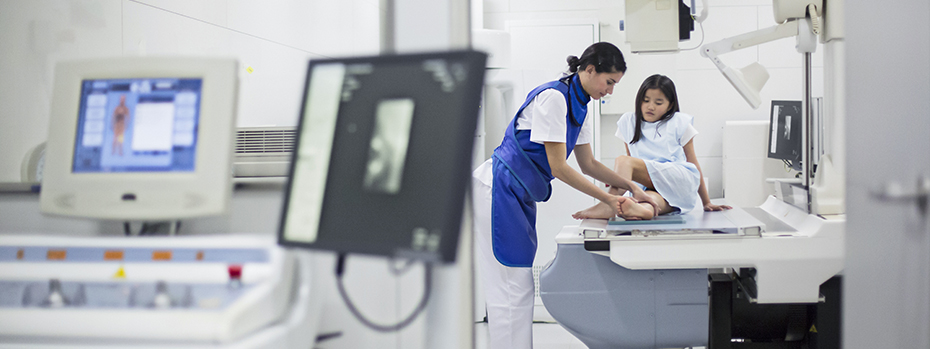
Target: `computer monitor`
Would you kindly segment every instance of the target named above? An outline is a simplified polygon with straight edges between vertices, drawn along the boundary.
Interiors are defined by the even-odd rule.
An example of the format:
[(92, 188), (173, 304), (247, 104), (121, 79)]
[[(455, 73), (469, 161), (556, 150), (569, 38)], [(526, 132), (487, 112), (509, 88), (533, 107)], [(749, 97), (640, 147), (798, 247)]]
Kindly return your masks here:
[(768, 158), (785, 160), (791, 164), (796, 170), (800, 170), (803, 143), (802, 124), (802, 101), (797, 101), (772, 100), (771, 109)]
[(171, 220), (224, 213), (228, 209), (231, 193), (231, 163), (234, 135), (237, 82), (237, 62), (231, 59), (179, 58), (140, 58), (134, 57), (63, 62), (56, 65), (49, 129), (40, 198), (42, 212), (51, 214), (115, 220)]
[(374, 255), (450, 262), (454, 261), (467, 189), (470, 184), (471, 158), (487, 54), (471, 51), (312, 60), (309, 64), (297, 139), (279, 232), (279, 242), (283, 245)]

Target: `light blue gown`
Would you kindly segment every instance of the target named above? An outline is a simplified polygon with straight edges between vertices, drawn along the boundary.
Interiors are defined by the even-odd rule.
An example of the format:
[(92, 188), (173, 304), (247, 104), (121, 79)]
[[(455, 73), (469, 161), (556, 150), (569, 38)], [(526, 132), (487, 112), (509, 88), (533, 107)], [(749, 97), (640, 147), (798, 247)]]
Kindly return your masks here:
[(664, 197), (670, 206), (678, 208), (682, 213), (686, 213), (695, 208), (699, 202), (698, 192), (701, 174), (695, 165), (687, 161), (683, 148), (697, 132), (692, 126), (693, 116), (679, 112), (667, 120), (653, 123), (643, 122), (641, 139), (633, 144), (628, 144), (634, 135), (636, 117), (634, 113), (629, 112), (622, 115), (617, 123), (618, 128), (615, 135), (623, 140), (628, 146), (632, 157), (641, 159), (645, 162), (648, 172), (657, 192)]

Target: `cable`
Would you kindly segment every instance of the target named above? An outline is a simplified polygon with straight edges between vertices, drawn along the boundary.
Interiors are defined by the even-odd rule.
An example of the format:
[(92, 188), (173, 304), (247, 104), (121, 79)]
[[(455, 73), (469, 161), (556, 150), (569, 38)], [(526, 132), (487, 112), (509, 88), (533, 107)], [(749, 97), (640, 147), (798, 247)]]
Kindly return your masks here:
[(345, 253), (339, 253), (337, 258), (336, 269), (337, 284), (340, 295), (349, 310), (358, 320), (371, 329), (381, 332), (395, 332), (400, 330), (412, 323), (425, 308), (430, 295), (431, 283), (431, 266), (428, 262), (424, 266), (424, 292), (420, 302), (409, 316), (396, 324), (386, 325), (376, 324), (365, 317), (357, 308), (348, 296), (344, 286), (342, 276), (344, 271), (344, 267), (346, 255)]
[(698, 22), (699, 26), (701, 30), (701, 40), (699, 44), (695, 47), (686, 49), (682, 49), (679, 51), (687, 51), (696, 49), (701, 47), (702, 46), (706, 36), (704, 31), (703, 24), (702, 22)]
[(809, 17), (810, 15), (812, 25), (811, 28), (812, 33), (816, 35), (821, 35), (821, 26), (820, 15), (816, 5), (814, 4), (809, 4), (807, 8)]
[(388, 266), (392, 274), (396, 276), (399, 276), (407, 272), (414, 264), (414, 260), (408, 258), (403, 265), (399, 267), (396, 264), (397, 260), (391, 259)]

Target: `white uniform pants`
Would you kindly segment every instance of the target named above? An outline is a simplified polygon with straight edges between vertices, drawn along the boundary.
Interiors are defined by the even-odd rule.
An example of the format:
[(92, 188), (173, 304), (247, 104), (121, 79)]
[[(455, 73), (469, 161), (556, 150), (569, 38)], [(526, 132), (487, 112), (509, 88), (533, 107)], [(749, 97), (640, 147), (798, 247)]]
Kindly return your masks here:
[(487, 308), (490, 340), (488, 349), (532, 349), (532, 326), (534, 302), (534, 285), (532, 268), (515, 268), (502, 265), (493, 254), (491, 234), (491, 190), (492, 180), (491, 159), (474, 171), (472, 184), (475, 243), (477, 253), (476, 262), (478, 273), (483, 282)]

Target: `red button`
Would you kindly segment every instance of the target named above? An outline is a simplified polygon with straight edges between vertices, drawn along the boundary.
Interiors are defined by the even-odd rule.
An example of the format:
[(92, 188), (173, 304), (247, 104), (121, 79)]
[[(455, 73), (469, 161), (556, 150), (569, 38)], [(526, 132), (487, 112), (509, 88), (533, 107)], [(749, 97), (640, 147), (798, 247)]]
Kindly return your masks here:
[(239, 279), (241, 278), (242, 266), (240, 265), (229, 265), (228, 267), (228, 271), (230, 279)]

